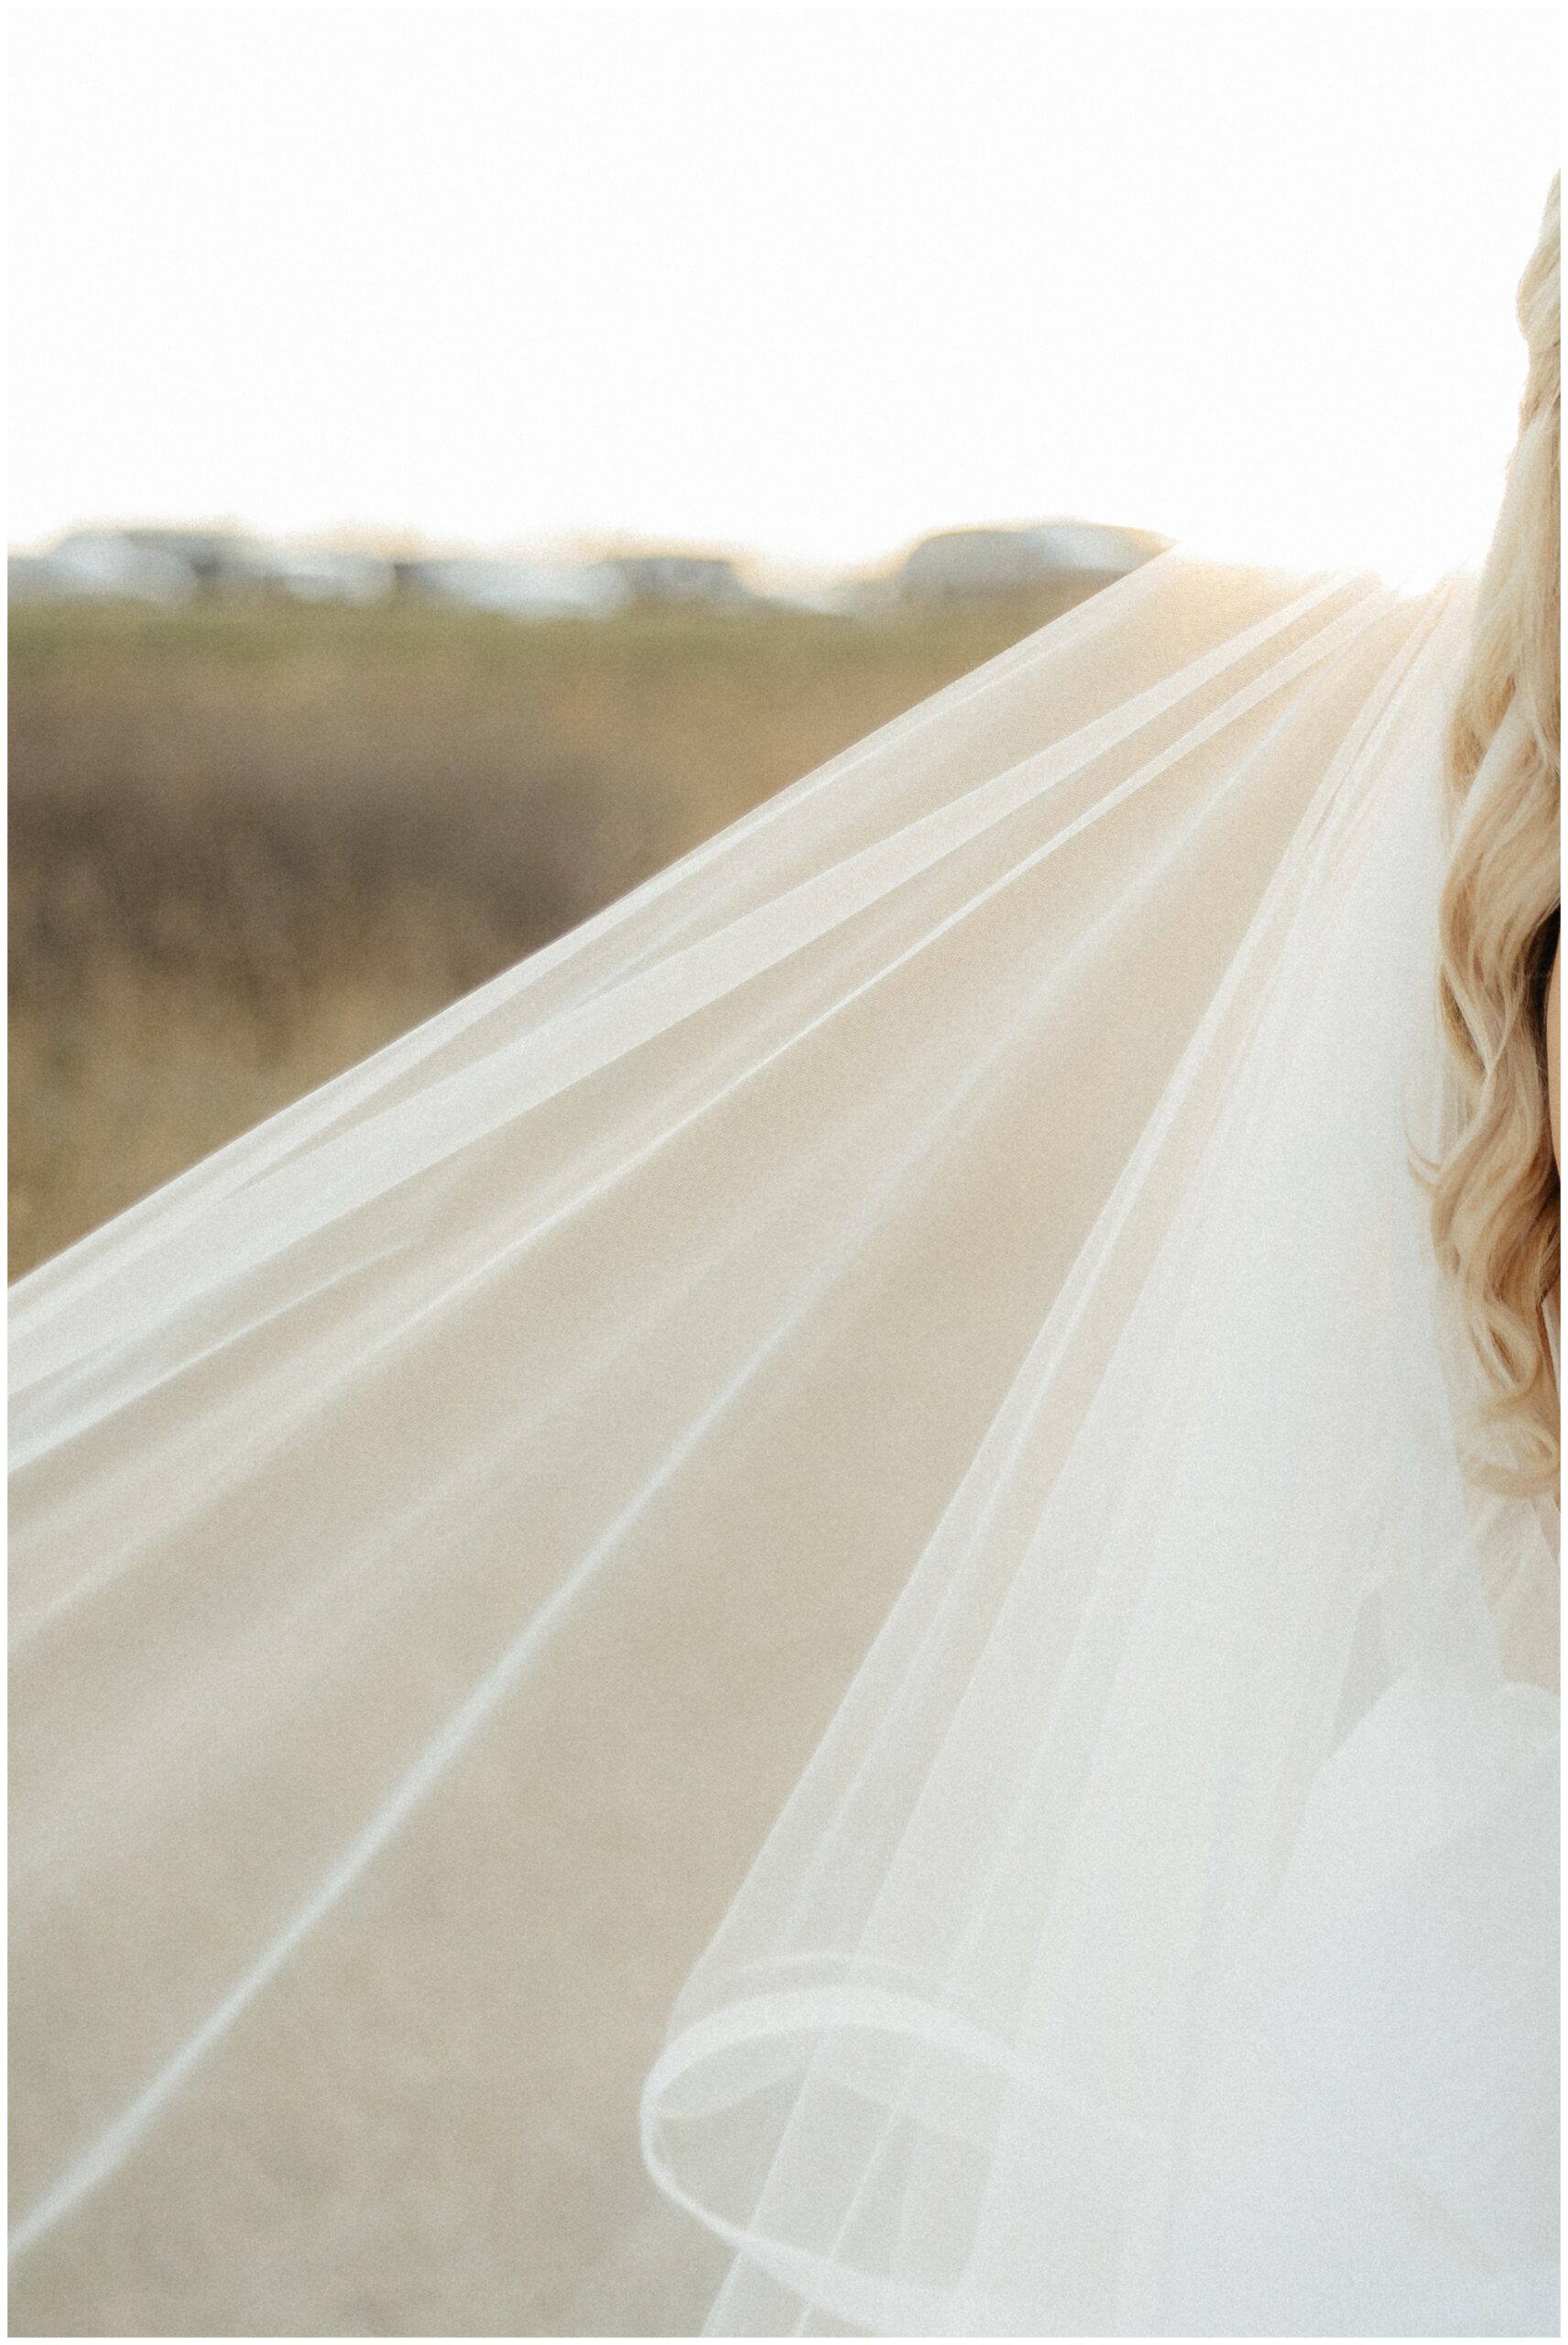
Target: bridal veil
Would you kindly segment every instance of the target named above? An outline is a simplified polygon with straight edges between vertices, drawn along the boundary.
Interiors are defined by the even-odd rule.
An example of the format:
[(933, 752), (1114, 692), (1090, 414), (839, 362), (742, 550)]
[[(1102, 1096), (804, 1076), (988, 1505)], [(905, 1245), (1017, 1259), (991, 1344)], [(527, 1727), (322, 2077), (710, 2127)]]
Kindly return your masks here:
[(1465, 659), (1474, 588), (1230, 567), (1172, 549), (852, 748), (514, 970), (232, 1145), (13, 1291), (13, 2326), (38, 2333), (387, 2333), (1465, 2334), (1555, 2330), (1556, 1569), (1550, 1508), (1481, 1493), (1461, 1468), (1475, 1377), (1432, 1262), (1416, 1166), (1453, 1122), (1433, 993), (1443, 720)]

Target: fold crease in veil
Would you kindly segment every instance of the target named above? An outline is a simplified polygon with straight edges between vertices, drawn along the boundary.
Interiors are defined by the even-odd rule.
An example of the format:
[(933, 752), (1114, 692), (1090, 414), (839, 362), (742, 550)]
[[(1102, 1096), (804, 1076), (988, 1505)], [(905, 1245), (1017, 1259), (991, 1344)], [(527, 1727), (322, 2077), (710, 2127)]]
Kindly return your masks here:
[(1550, 1509), (1478, 1493), (1459, 1464), (1475, 1375), (1432, 1263), (1413, 1164), (1453, 1127), (1433, 991), (1443, 722), (1466, 652), (1473, 580), (1402, 594), (1373, 577), (1230, 567), (1174, 548), (856, 746), (512, 971), (232, 1145), (13, 1290), (13, 2326), (38, 2333), (306, 2333), (1545, 2334), (1555, 2330), (1556, 1567)]

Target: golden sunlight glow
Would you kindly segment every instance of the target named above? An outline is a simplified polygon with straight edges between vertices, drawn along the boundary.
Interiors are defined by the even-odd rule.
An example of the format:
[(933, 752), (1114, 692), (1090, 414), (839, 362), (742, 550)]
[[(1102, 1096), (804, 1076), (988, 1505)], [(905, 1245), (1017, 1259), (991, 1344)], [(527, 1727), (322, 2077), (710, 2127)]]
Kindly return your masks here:
[(1512, 302), (1556, 158), (1556, 11), (1547, 8), (727, 7), (130, 9), (18, 11), (13, 541), (80, 521), (234, 516), (267, 530), (371, 529), (515, 546), (614, 531), (754, 549), (800, 562), (872, 562), (929, 529), (1069, 514), (1151, 529), (1249, 559), (1371, 562), (1407, 576), (1446, 567), (1485, 546), (1523, 376)]

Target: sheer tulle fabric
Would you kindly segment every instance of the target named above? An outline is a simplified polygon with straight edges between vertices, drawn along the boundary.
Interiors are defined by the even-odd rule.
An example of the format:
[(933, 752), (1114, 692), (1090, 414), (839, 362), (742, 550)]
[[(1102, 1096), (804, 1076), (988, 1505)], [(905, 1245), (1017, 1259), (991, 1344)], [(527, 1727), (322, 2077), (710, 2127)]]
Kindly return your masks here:
[(553, 946), (182, 1178), (14, 1292), (13, 2321), (36, 2330), (770, 2333), (1544, 2333), (1553, 2328), (1555, 1570), (1547, 1510), (1474, 1495), (1456, 1462), (1470, 1375), (1432, 1266), (1410, 1151), (1436, 1148), (1448, 1113), (1432, 1003), (1441, 720), (1465, 651), (1468, 582), (1403, 598), (1374, 580), (1233, 570), (1169, 552), (833, 762)]

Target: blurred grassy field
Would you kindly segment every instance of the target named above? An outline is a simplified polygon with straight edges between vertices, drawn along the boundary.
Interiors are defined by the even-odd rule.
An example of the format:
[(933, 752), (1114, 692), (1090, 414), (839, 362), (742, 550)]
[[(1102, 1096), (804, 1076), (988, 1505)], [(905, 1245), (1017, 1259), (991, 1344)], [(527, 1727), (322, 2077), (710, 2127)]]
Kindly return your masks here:
[(1081, 598), (1083, 584), (1021, 600), (846, 619), (789, 611), (635, 610), (611, 621), (518, 624), (502, 616), (397, 605), (364, 610), (215, 601), (170, 615), (115, 605), (21, 606), (11, 616), (10, 1269), (17, 1276), (219, 1145), (574, 923), (803, 772)]

